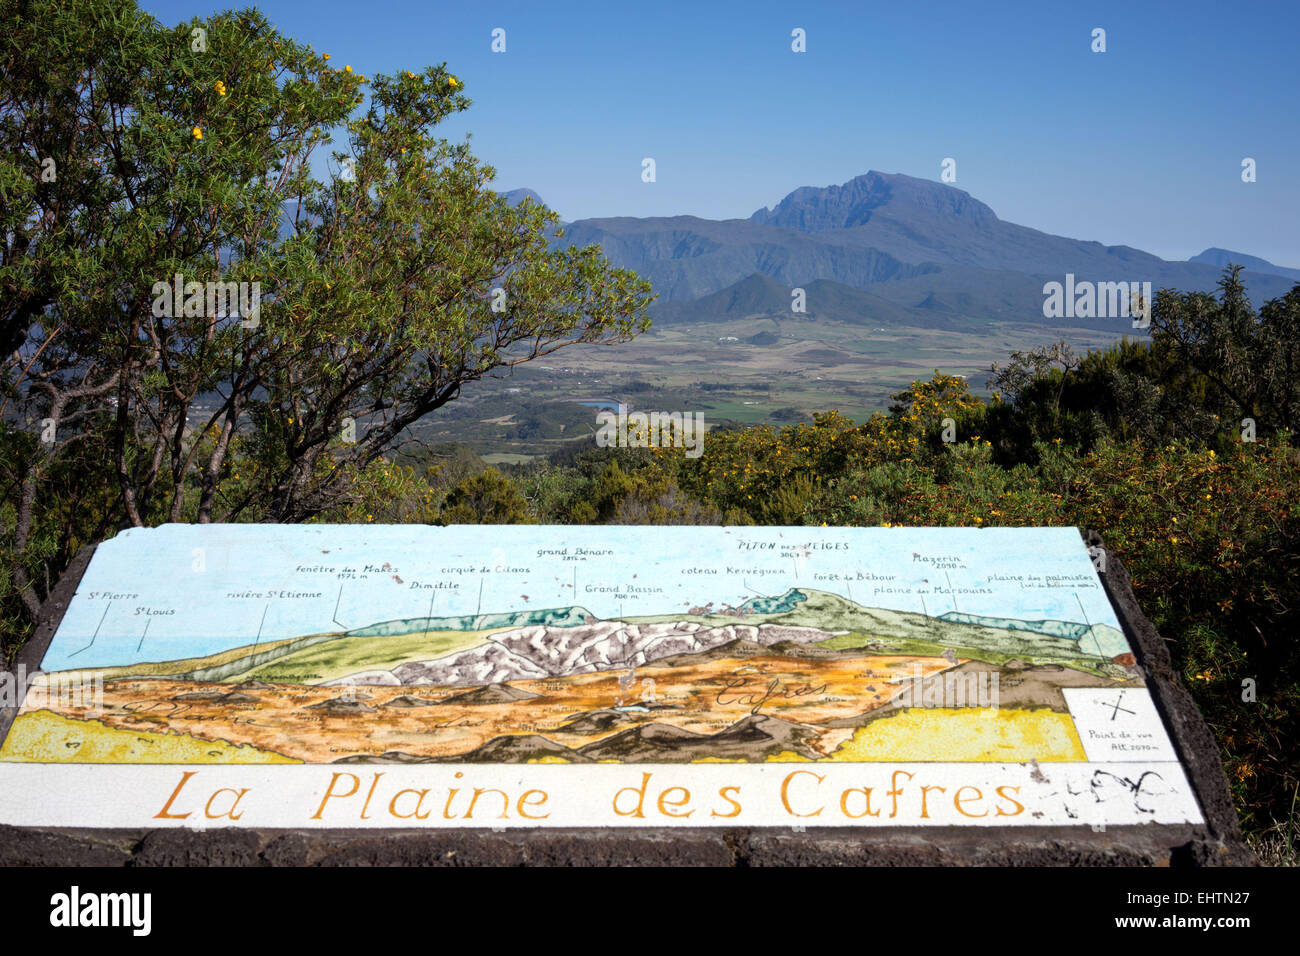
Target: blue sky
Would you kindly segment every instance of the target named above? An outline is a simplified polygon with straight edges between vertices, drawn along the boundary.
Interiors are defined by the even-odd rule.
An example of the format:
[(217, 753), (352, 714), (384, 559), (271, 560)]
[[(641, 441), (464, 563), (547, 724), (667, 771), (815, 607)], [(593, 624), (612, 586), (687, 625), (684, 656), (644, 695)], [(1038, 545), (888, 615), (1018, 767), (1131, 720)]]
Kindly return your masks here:
[[(872, 169), (938, 180), (944, 157), (956, 159), (957, 186), (990, 205), (1001, 218), (1056, 234), (1141, 248), (1168, 258), (1184, 258), (1216, 245), (1300, 268), (1300, 109), (1300, 61), (1292, 52), (1300, 21), (1300, 3), (1111, 2), (675, 3), (445, 3), (428, 0), (266, 0), (258, 5), (280, 29), (368, 76), (446, 61), (475, 103), (443, 128), (451, 140), (471, 133), (475, 154), (498, 169), (497, 188), (532, 187), (566, 220), (604, 216), (697, 215), (710, 218), (744, 218), (801, 185), (834, 185)], [(167, 24), (209, 14), (227, 5), (190, 0), (141, 0), (142, 7)], [(1242, 158), (1257, 160), (1257, 182), (1241, 182)], [(791, 52), (791, 29), (806, 30), (807, 53)], [(642, 158), (656, 159), (657, 182), (641, 182)], [(491, 52), (491, 31), (506, 30), (506, 53)], [(1106, 29), (1106, 53), (1090, 51), (1095, 27)]]

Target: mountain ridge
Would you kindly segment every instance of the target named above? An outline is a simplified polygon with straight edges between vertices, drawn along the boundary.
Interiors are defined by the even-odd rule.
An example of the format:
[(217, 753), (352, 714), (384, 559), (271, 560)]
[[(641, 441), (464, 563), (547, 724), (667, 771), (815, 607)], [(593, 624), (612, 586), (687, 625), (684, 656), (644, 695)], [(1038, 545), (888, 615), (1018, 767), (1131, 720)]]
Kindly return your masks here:
[(1222, 268), (1230, 264), (1242, 265), (1247, 273), (1253, 272), (1277, 275), (1300, 281), (1300, 269), (1282, 267), (1262, 258), (1238, 252), (1215, 247), (1211, 247), (1188, 259), (1189, 262), (1202, 263)]
[[(1073, 274), (1078, 280), (1151, 282), (1153, 287), (1215, 293), (1222, 271), (1213, 261), (1169, 261), (1134, 247), (1063, 237), (1000, 219), (988, 205), (950, 184), (872, 170), (843, 184), (824, 187), (800, 186), (770, 207), (761, 207), (747, 219), (710, 220), (695, 216), (587, 218), (567, 224), (560, 246), (598, 244), (614, 266), (629, 268), (650, 281), (659, 298), (650, 314), (665, 321), (700, 321), (718, 303), (699, 300), (727, 290), (757, 274), (793, 289), (821, 280), (875, 295), (912, 312), (893, 313), (881, 303), (863, 300), (852, 314), (859, 324), (917, 319), (918, 311), (958, 324), (1013, 320), (1044, 324), (1042, 284)], [(1259, 301), (1284, 295), (1294, 282), (1287, 271), (1255, 259), (1249, 293)], [(953, 301), (959, 293), (968, 296), (965, 306)], [(809, 312), (819, 307), (810, 295)], [(696, 308), (672, 306), (696, 302)]]
[(762, 207), (749, 217), (749, 221), (765, 225), (775, 225), (803, 232), (813, 232), (854, 227), (865, 224), (881, 209), (887, 210), (896, 203), (937, 214), (962, 218), (984, 227), (1000, 221), (992, 209), (956, 187), (946, 187), (941, 191), (931, 189), (933, 182), (899, 174), (886, 174), (872, 170), (843, 184), (824, 187), (802, 186), (789, 193), (773, 207)]

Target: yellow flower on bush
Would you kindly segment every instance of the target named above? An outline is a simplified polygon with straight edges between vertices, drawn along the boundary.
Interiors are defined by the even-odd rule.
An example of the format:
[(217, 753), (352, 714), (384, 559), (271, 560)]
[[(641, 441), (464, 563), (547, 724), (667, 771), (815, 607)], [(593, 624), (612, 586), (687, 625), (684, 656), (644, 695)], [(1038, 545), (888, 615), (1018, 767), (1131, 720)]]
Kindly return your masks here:
[(226, 87), (222, 81), (218, 80), (214, 85), (215, 91), (221, 96), (227, 96)]
[(350, 73), (352, 72), (352, 69), (350, 65), (345, 65), (345, 72)]
[(195, 125), (191, 130), (192, 136), (195, 140), (201, 140), (203, 135), (201, 128)]

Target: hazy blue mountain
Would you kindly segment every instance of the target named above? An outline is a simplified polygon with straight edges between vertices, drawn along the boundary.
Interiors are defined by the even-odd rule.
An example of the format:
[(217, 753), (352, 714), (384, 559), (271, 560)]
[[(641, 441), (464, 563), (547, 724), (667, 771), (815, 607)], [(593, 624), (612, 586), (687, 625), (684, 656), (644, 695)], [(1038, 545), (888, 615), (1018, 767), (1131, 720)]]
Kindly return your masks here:
[(541, 196), (533, 190), (525, 187), (508, 191), (500, 194), (512, 205), (517, 205), (526, 198), (530, 198), (539, 205), (546, 205)]
[[(912, 308), (871, 292), (821, 278), (804, 285), (806, 313), (792, 313), (792, 287), (757, 272), (720, 291), (693, 300), (656, 303), (650, 311), (656, 326), (678, 325), (713, 320), (771, 317), (783, 320), (827, 320), (872, 327), (965, 328), (969, 324), (956, 319), (956, 309), (942, 303), (932, 294)], [(884, 289), (886, 285), (873, 285), (872, 290)], [(912, 281), (925, 281), (926, 276)]]
[(1300, 269), (1281, 267), (1261, 258), (1219, 248), (1209, 248), (1196, 256), (1190, 258), (1188, 262), (1209, 264), (1221, 269), (1231, 263), (1244, 266), (1243, 278), (1247, 278), (1250, 273), (1260, 273), (1277, 275), (1300, 281)]
[[(810, 288), (818, 279), (830, 283), (819, 290), (842, 311), (850, 298), (840, 287), (870, 291), (877, 299), (863, 300), (859, 321), (870, 322), (872, 305), (880, 309), (881, 324), (887, 324), (884, 300), (895, 306), (931, 319), (967, 324), (1012, 319), (1042, 321), (1043, 284), (1073, 273), (1077, 280), (1151, 282), (1153, 287), (1215, 292), (1222, 268), (1214, 262), (1171, 262), (1141, 250), (1056, 236), (999, 219), (992, 209), (952, 185), (874, 170), (838, 186), (797, 188), (773, 207), (758, 210), (747, 220), (711, 220), (690, 216), (578, 220), (565, 228), (564, 245), (598, 243), (614, 265), (630, 268), (650, 280), (659, 299), (655, 310), (661, 321), (695, 321), (715, 306), (735, 315), (749, 296), (760, 295), (776, 306), (777, 287), (763, 289), (749, 281), (757, 273), (787, 290), (792, 287)], [(1261, 269), (1249, 277), (1248, 289), (1255, 304), (1288, 292), (1293, 280), (1276, 268), (1268, 275)], [(1115, 319), (1072, 321), (1081, 325), (1113, 324)], [(671, 308), (684, 300), (696, 303), (698, 308)]]
[(749, 218), (751, 222), (794, 229), (803, 232), (819, 232), (865, 225), (876, 214), (888, 215), (903, 208), (943, 218), (964, 219), (982, 226), (991, 226), (999, 220), (991, 208), (953, 187), (932, 188), (938, 184), (902, 175), (887, 175), (872, 171), (840, 186), (799, 188), (787, 195), (776, 207), (760, 209)]
[(628, 217), (580, 220), (567, 225), (563, 244), (583, 246), (597, 242), (614, 265), (633, 269), (651, 282), (657, 294), (666, 300), (694, 298), (720, 290), (756, 272), (793, 286), (822, 277), (856, 287), (938, 271), (934, 264), (904, 262), (885, 251), (836, 237), (826, 238), (740, 220), (715, 221), (688, 216), (642, 219)]
[[(516, 206), (526, 199), (530, 199), (538, 205), (545, 206), (545, 202), (537, 192), (525, 187), (512, 190), (500, 194), (511, 206)], [(568, 225), (561, 220), (557, 225), (546, 230), (546, 239), (554, 245), (560, 243), (559, 234)]]
[[(1245, 254), (1211, 247), (1186, 262), (1167, 261), (1138, 249), (1066, 238), (1001, 220), (990, 207), (952, 185), (874, 170), (838, 186), (796, 188), (773, 207), (759, 209), (749, 219), (712, 220), (691, 216), (587, 219), (565, 224), (557, 246), (599, 244), (614, 265), (632, 269), (651, 282), (658, 299), (650, 314), (661, 324), (756, 316), (826, 320), (883, 327), (972, 328), (1003, 320), (1042, 322), (1043, 284), (1073, 273), (1079, 281), (1150, 281), (1154, 287), (1213, 292), (1228, 261), (1243, 264), (1249, 293), (1255, 305), (1288, 292), (1300, 273)], [(793, 286), (805, 289), (807, 313), (797, 317), (789, 311)], [(500, 194), (514, 205), (527, 198), (544, 203), (536, 191), (521, 187)], [(1117, 319), (1067, 320), (1075, 326), (1113, 327)], [(286, 202), (280, 233), (287, 235), (295, 206)]]
[[(1195, 263), (1170, 262), (1129, 246), (1105, 246), (1100, 243), (1060, 237), (998, 219), (992, 209), (954, 186), (898, 174), (884, 174), (871, 171), (840, 186), (822, 188), (804, 187), (789, 194), (773, 209), (760, 209), (749, 221), (817, 236), (828, 241), (878, 249), (906, 263), (952, 264), (1060, 278), (1067, 272), (1096, 281), (1150, 280), (1157, 285), (1177, 285), (1182, 280), (1216, 280), (1222, 269)], [(835, 276), (817, 276), (855, 284)]]

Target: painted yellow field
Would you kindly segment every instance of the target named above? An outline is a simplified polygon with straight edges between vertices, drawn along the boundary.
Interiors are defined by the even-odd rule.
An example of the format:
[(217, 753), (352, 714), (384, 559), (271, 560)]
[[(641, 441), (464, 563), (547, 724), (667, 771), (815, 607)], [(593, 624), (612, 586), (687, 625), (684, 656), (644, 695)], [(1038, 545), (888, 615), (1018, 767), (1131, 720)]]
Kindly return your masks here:
[(230, 764), (237, 763), (302, 763), (297, 759), (247, 745), (235, 745), (223, 740), (206, 740), (184, 733), (163, 733), (115, 728), (93, 719), (72, 719), (43, 710), (22, 714), (17, 718), (0, 751), (0, 760), (19, 762), (62, 763), (196, 763)]
[(1046, 709), (971, 709), (911, 708), (861, 727), (827, 759), (846, 762), (889, 761), (907, 762), (950, 761), (1023, 762), (1031, 759), (1043, 762), (1083, 761), (1087, 759), (1070, 715)]

